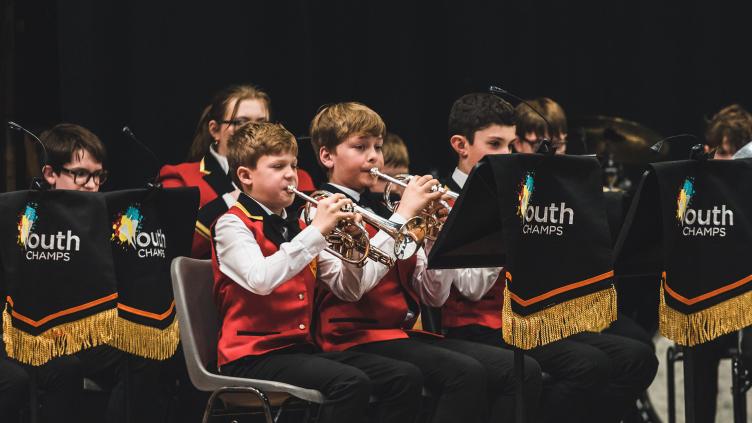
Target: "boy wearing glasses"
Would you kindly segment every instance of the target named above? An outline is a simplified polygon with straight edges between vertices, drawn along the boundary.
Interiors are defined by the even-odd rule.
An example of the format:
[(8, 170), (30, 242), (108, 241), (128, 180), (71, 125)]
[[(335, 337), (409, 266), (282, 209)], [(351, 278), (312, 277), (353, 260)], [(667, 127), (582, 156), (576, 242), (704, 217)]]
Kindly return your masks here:
[(52, 189), (61, 189), (97, 192), (99, 188), (107, 179), (107, 171), (102, 167), (106, 156), (105, 148), (97, 136), (87, 129), (75, 124), (62, 123), (43, 133), (40, 138), (45, 145), (48, 156), (47, 161), (42, 170), (43, 177)]
[[(562, 107), (550, 98), (542, 97), (527, 101), (530, 106), (523, 103), (518, 104), (515, 110), (517, 139), (511, 144), (515, 151), (521, 153), (534, 153), (541, 139), (549, 137), (557, 154), (565, 154), (567, 144), (567, 123), (566, 116)], [(552, 133), (549, 133), (549, 127), (536, 111), (541, 113), (550, 124)], [(531, 105), (537, 111), (532, 110)]]
[[(112, 387), (106, 413), (106, 422), (119, 422), (124, 420), (125, 406), (125, 381), (127, 372), (131, 382), (130, 402), (133, 421), (146, 422), (158, 419), (161, 401), (159, 379), (159, 367), (157, 362), (133, 356), (107, 345), (103, 345), (81, 351), (72, 356), (61, 357), (51, 362), (62, 359), (67, 361), (64, 376), (66, 376), (68, 400), (47, 408), (48, 413), (56, 419), (64, 418), (76, 421), (84, 377), (90, 378), (101, 384)], [(103, 165), (106, 158), (106, 150), (99, 138), (86, 128), (74, 124), (62, 123), (43, 133), (40, 138), (47, 152), (47, 161), (42, 169), (43, 177), (52, 189), (59, 189), (98, 192), (100, 187), (106, 180), (108, 175)]]

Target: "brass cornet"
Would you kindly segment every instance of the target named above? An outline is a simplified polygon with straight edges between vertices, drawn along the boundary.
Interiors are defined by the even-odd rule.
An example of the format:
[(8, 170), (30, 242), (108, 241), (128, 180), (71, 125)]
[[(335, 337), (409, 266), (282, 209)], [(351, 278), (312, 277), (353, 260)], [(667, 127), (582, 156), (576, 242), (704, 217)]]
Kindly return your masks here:
[[(349, 220), (343, 220), (326, 238), (329, 246), (326, 250), (344, 261), (359, 266), (364, 266), (366, 259), (370, 259), (390, 267), (394, 265), (394, 261), (389, 255), (370, 244), (370, 238), (368, 232), (361, 226)], [(403, 225), (396, 224), (356, 205), (351, 205), (344, 211), (359, 213), (366, 222), (386, 232), (395, 239), (394, 253), (397, 258), (401, 260), (411, 257), (422, 243), (423, 239), (423, 219), (412, 219)], [(311, 224), (310, 209), (311, 205), (317, 205), (319, 199), (333, 195), (326, 191), (316, 191), (309, 196), (299, 191), (292, 184), (287, 190), (307, 201), (303, 213), (303, 219), (307, 224)]]
[[(443, 208), (451, 211), (451, 207), (445, 200), (442, 199), (428, 204), (421, 214), (424, 218), (426, 223), (426, 232), (425, 239), (435, 240), (443, 226), (440, 219), (439, 211)], [(387, 182), (384, 188), (384, 201), (388, 209), (393, 212), (397, 205), (391, 201), (390, 196), (393, 184), (405, 188), (413, 175), (405, 174), (400, 174), (393, 177), (382, 172), (377, 168), (373, 167), (370, 171), (371, 174), (386, 180)], [(442, 194), (456, 200), (460, 194), (436, 185), (432, 189), (433, 192), (442, 192)]]

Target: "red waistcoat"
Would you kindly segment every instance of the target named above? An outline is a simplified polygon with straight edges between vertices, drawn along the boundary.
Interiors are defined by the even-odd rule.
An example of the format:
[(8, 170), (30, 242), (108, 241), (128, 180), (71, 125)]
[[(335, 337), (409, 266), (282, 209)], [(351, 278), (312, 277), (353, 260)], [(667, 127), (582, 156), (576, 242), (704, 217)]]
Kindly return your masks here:
[(461, 327), (471, 325), (479, 325), (495, 329), (502, 329), (502, 319), (501, 315), (504, 283), (503, 275), (502, 273), (489, 291), (478, 301), (472, 301), (462, 296), (455, 286), (451, 287), (450, 295), (442, 308), (441, 314), (442, 318), (442, 328), (450, 328)]
[[(220, 271), (216, 251), (212, 249), (212, 258), (214, 274), (214, 299), (222, 320), (218, 344), (218, 366), (248, 356), (258, 355), (291, 346), (313, 342), (310, 328), (312, 319), (314, 292), (316, 277), (316, 260), (291, 279), (280, 285), (270, 295), (257, 295), (243, 288)], [(265, 237), (263, 227), (263, 216), (253, 216), (235, 205), (227, 212), (239, 217), (253, 234), (264, 256), (269, 256), (278, 251), (278, 245)]]
[[(504, 272), (502, 271), (494, 284), (484, 296), (478, 301), (471, 301), (463, 296), (454, 285), (451, 287), (450, 294), (441, 311), (443, 328), (453, 328), (471, 325), (479, 325), (495, 329), (502, 329), (502, 319), (501, 315), (503, 298), (504, 280)], [(445, 180), (445, 187), (458, 193), (462, 190), (453, 179), (449, 178)], [(454, 205), (454, 200), (449, 200), (450, 207)]]
[[(409, 309), (408, 295), (414, 304), (418, 304), (418, 296), (409, 285), (417, 262), (415, 256), (407, 260), (398, 261), (373, 289), (367, 293), (357, 302), (342, 301), (329, 291), (321, 290), (318, 299), (318, 322), (316, 328), (316, 341), (324, 351), (341, 351), (362, 344), (379, 341), (407, 338), (405, 330), (412, 327), (416, 318), (405, 320)], [(366, 226), (372, 238), (377, 232), (372, 226)]]

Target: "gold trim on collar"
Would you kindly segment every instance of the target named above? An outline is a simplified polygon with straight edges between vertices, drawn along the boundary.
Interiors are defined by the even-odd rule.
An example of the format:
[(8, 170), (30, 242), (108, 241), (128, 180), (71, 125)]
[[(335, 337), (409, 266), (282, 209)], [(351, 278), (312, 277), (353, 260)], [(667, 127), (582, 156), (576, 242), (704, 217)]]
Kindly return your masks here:
[(234, 206), (240, 209), (247, 217), (251, 219), (263, 221), (263, 216), (259, 216), (251, 215), (249, 211), (239, 202), (237, 202)]
[(199, 169), (200, 173), (207, 175), (211, 174), (211, 171), (206, 170), (205, 167), (205, 160), (203, 157), (202, 160), (200, 162)]

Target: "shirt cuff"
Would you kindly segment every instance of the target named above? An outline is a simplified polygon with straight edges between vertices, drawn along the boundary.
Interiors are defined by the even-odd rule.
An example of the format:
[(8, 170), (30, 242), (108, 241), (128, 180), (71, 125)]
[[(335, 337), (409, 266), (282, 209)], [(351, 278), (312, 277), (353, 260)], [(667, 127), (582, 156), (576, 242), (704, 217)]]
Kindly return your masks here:
[(303, 246), (305, 250), (309, 252), (312, 256), (316, 256), (328, 246), (326, 239), (319, 231), (318, 229), (313, 226), (308, 226), (297, 235), (294, 239), (300, 242)]
[(398, 213), (394, 213), (389, 219), (391, 221), (398, 224), (403, 224), (407, 223), (407, 219), (399, 214)]

